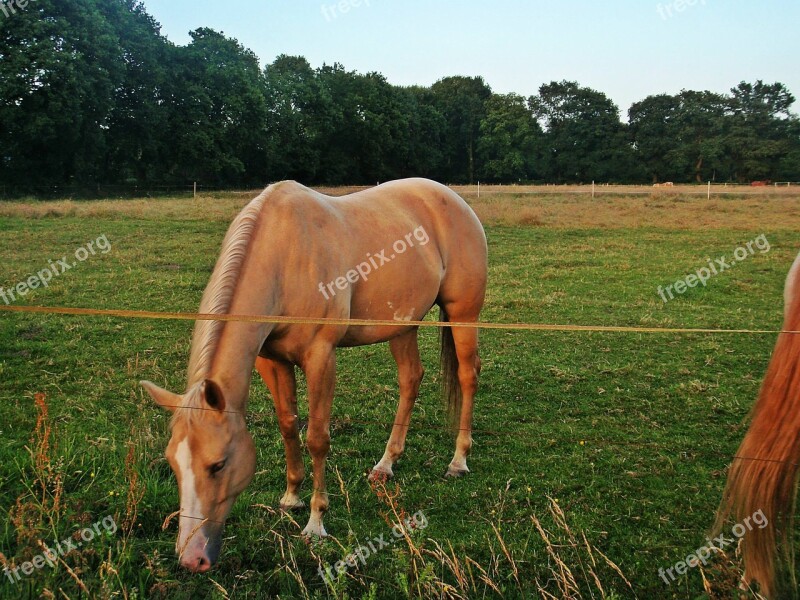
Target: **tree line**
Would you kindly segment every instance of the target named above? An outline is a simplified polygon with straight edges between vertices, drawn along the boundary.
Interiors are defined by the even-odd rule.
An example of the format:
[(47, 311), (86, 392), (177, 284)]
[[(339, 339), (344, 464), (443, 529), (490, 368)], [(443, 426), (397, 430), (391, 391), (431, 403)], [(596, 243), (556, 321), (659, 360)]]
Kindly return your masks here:
[(313, 68), (304, 57), (282, 55), (262, 69), (257, 56), (234, 39), (208, 28), (196, 29), (186, 47), (169, 43), (139, 0), (32, 0), (25, 9), (0, 20), (0, 186), (41, 186), (201, 182), (213, 186), (249, 186), (289, 178), (312, 184), (368, 184), (408, 176), (423, 176), (449, 183), (495, 182), (500, 183), (674, 182), (800, 180), (800, 121), (791, 109), (796, 99), (782, 83), (742, 82), (726, 94), (697, 90), (651, 96), (631, 106), (623, 123), (618, 106), (602, 92), (568, 81), (546, 83), (532, 97), (494, 93), (482, 77), (447, 77), (430, 86), (393, 86), (379, 73), (360, 74), (337, 64)]

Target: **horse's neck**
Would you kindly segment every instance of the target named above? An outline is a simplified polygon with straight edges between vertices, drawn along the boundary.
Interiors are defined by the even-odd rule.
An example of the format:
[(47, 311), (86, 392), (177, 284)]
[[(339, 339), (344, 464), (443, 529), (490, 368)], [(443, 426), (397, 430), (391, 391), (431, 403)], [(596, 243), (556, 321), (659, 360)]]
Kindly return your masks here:
[[(218, 330), (213, 332), (211, 341), (204, 341), (205, 347), (201, 348), (190, 369), (188, 390), (207, 378), (215, 381), (222, 389), (224, 396), (232, 411), (243, 408), (247, 401), (252, 371), (261, 346), (275, 325), (268, 324), (231, 321), (229, 322), (205, 322)], [(273, 314), (268, 309), (248, 311), (234, 310), (229, 313), (244, 316), (255, 315), (260, 316)]]
[[(223, 242), (221, 253), (203, 297), (200, 313), (219, 315), (263, 316), (276, 313), (271, 286), (278, 278), (264, 272), (263, 263), (255, 268), (249, 257), (263, 255), (261, 216), (264, 204), (269, 194), (271, 187), (246, 206), (231, 225)], [(246, 403), (251, 374), (260, 346), (274, 326), (256, 323), (211, 321), (198, 321), (195, 327), (189, 364), (188, 383), (190, 388), (204, 379), (212, 379), (221, 387), (226, 400), (234, 407)]]
[[(246, 403), (254, 364), (263, 343), (275, 325), (255, 323), (244, 321), (199, 321), (195, 329), (189, 377), (189, 388), (205, 379), (212, 379), (221, 387), (226, 401), (232, 410), (242, 409)], [(249, 287), (232, 294), (232, 300), (224, 307), (218, 306), (210, 313), (243, 316), (267, 316), (277, 314), (277, 307), (270, 301), (271, 293)]]
[[(275, 325), (258, 323), (236, 322), (227, 322), (224, 327), (209, 368), (209, 377), (221, 386), (227, 402), (232, 410), (242, 409), (247, 402), (252, 373), (258, 354), (266, 338)], [(249, 312), (245, 314), (262, 315), (271, 314), (267, 312)]]

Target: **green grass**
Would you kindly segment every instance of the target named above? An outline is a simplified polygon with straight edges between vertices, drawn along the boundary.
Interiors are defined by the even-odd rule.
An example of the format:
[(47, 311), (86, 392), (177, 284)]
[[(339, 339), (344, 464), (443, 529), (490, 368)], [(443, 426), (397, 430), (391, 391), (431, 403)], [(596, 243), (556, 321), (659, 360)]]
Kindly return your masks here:
[[(399, 502), (409, 512), (424, 511), (430, 525), (415, 541), (427, 550), (439, 545), (483, 566), (505, 597), (538, 597), (536, 582), (560, 598), (545, 545), (534, 527), (533, 515), (558, 539), (564, 538), (549, 512), (548, 496), (558, 501), (570, 525), (619, 566), (639, 597), (705, 598), (697, 568), (668, 588), (659, 578), (657, 569), (670, 567), (703, 544), (724, 484), (724, 472), (744, 433), (743, 420), (755, 398), (774, 343), (775, 335), (482, 332), (483, 371), (475, 421), (476, 433), (468, 478), (450, 482), (442, 477), (454, 447), (438, 397), (437, 332), (423, 330), (420, 347), (428, 370), (409, 435), (406, 454), (394, 471), (402, 492)], [(136, 383), (144, 377), (182, 392), (192, 323), (0, 314), (0, 552), (18, 565), (40, 552), (34, 540), (57, 541), (108, 515), (124, 520), (131, 474), (136, 472), (141, 498), (133, 530), (96, 540), (65, 558), (75, 576), (64, 567), (39, 569), (16, 585), (0, 579), (0, 598), (81, 597), (80, 580), (92, 597), (185, 598), (404, 597), (412, 555), (403, 543), (381, 552), (333, 591), (321, 584), (314, 555), (333, 563), (348, 554), (332, 540), (308, 546), (290, 520), (272, 511), (284, 489), (283, 449), (272, 405), (263, 384), (254, 379), (248, 420), (258, 446), (258, 474), (230, 515), (221, 561), (209, 575), (193, 576), (179, 570), (174, 554), (176, 522), (161, 530), (165, 517), (177, 508), (177, 486), (163, 455), (168, 435), (168, 415), (154, 407)], [(488, 226), (491, 262), (485, 321), (604, 325), (775, 329), (781, 326), (783, 280), (800, 244), (800, 234), (786, 231), (623, 229), (607, 230)], [(112, 252), (91, 258), (26, 298), (25, 304), (195, 312), (227, 223), (106, 216), (89, 219), (66, 217), (34, 219), (3, 217), (0, 222), (4, 248), (0, 284), (7, 288), (104, 233), (112, 243)], [(346, 547), (390, 531), (383, 516), (387, 509), (363, 476), (382, 454), (396, 405), (395, 369), (386, 345), (340, 351), (329, 481), (332, 502), (325, 526)], [(665, 305), (656, 294), (656, 286), (669, 284), (764, 232), (773, 247)], [(37, 420), (34, 393), (45, 393), (52, 433), (49, 466), (36, 465), (30, 451)], [(623, 581), (607, 566), (597, 567), (604, 589), (617, 597), (634, 597)], [(577, 576), (586, 571), (586, 557), (565, 549)], [(472, 572), (482, 597), (501, 597)], [(438, 565), (428, 576), (452, 582), (452, 574)], [(64, 487), (59, 506), (52, 506), (55, 482)], [(498, 528), (512, 560), (507, 559), (493, 525)], [(132, 443), (135, 460), (126, 468), (125, 458)], [(308, 515), (294, 516), (302, 527)]]

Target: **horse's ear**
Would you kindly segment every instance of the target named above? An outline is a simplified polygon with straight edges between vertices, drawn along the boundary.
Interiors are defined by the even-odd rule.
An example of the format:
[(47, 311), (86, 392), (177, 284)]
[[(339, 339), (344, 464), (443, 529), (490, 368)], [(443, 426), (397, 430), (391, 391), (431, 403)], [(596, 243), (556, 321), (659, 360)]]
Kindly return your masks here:
[(226, 403), (221, 389), (214, 381), (207, 379), (203, 381), (201, 388), (201, 396), (206, 405), (211, 408), (223, 412), (225, 409)]
[(182, 399), (180, 395), (168, 391), (148, 381), (140, 381), (140, 385), (144, 388), (158, 405), (172, 412), (182, 405)]

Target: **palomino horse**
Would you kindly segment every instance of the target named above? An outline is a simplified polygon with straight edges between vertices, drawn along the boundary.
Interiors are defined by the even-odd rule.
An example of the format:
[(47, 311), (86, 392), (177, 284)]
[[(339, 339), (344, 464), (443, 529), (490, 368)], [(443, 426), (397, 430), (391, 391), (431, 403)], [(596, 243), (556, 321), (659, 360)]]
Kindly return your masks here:
[[(728, 516), (732, 516), (740, 525), (761, 510), (768, 523), (764, 528), (754, 528), (742, 538), (742, 552), (745, 568), (743, 584), (759, 583), (761, 594), (768, 598), (781, 597), (776, 573), (790, 567), (793, 572), (792, 549), (793, 521), (800, 456), (800, 334), (790, 333), (800, 331), (800, 254), (791, 268), (785, 287), (784, 333), (779, 335), (758, 399), (752, 411), (750, 426), (731, 466), (723, 499), (718, 511), (715, 534), (720, 532)], [(777, 548), (779, 541), (782, 547), (780, 554)]]
[[(454, 192), (429, 180), (415, 179), (394, 182), (340, 198), (327, 197), (291, 181), (270, 186), (238, 215), (227, 232), (219, 259), (201, 301), (200, 313), (255, 316), (418, 321), (437, 303), (446, 321), (477, 322), (484, 300), (487, 277), (487, 245), (482, 226), (470, 207)], [(314, 467), (310, 517), (303, 534), (324, 536), (323, 515), (328, 507), (324, 468), (330, 445), (329, 426), (336, 374), (335, 348), (388, 342), (398, 367), (400, 395), (398, 410), (384, 456), (374, 468), (373, 474), (392, 476), (392, 467), (403, 451), (411, 414), (423, 375), (415, 326), (306, 324), (270, 324), (235, 321), (198, 321), (194, 329), (186, 390), (181, 396), (146, 382), (141, 383), (158, 404), (174, 412), (166, 455), (178, 481), (181, 508), (177, 546), (181, 564), (194, 572), (205, 572), (218, 560), (223, 525), (237, 496), (248, 486), (255, 472), (255, 446), (244, 422), (252, 370), (256, 368), (272, 394), (285, 447), (288, 486), (280, 504), (286, 510), (304, 506), (298, 492), (304, 475), (297, 411), (295, 365), (301, 368), (307, 380), (309, 409), (307, 443)], [(473, 404), (480, 369), (476, 328), (456, 327), (442, 330), (442, 379), (458, 428), (455, 453), (447, 473), (451, 477), (468, 472)]]

